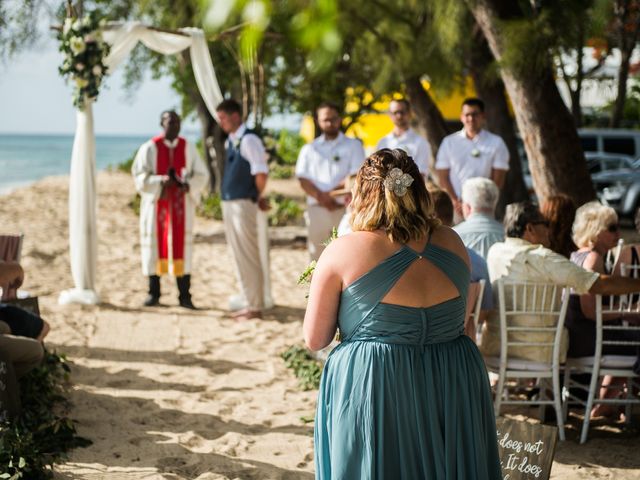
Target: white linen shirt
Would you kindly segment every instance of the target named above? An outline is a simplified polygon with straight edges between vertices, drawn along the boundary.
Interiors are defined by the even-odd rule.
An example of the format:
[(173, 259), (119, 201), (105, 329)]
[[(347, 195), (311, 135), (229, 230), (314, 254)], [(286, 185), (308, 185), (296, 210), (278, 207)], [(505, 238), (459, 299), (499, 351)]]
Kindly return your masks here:
[[(295, 177), (309, 180), (320, 190), (326, 192), (333, 190), (343, 182), (348, 176), (356, 174), (365, 158), (365, 153), (362, 145), (359, 140), (346, 137), (341, 131), (334, 140), (327, 140), (324, 135), (317, 137), (313, 142), (302, 147), (297, 160), (295, 171)], [(317, 199), (307, 195), (307, 205), (318, 205)]]
[(412, 129), (410, 128), (400, 136), (396, 136), (393, 131), (381, 139), (378, 143), (376, 149), (379, 150), (384, 148), (395, 149), (401, 149), (411, 156), (418, 167), (419, 172), (426, 177), (429, 172), (429, 163), (431, 156), (431, 149), (427, 141)]
[(251, 175), (263, 173), (268, 174), (269, 170), (268, 165), (268, 155), (261, 139), (257, 135), (250, 133), (244, 135), (247, 128), (244, 123), (234, 132), (229, 134), (228, 141), (235, 144), (241, 138), (240, 149), (241, 156), (249, 162)]
[(485, 130), (481, 130), (473, 139), (468, 138), (463, 128), (462, 130), (445, 137), (438, 150), (435, 167), (437, 170), (444, 169), (450, 169), (449, 177), (455, 193), (460, 198), (463, 183), (468, 179), (478, 177), (491, 178), (492, 169), (503, 170), (509, 170), (509, 152), (502, 138)]
[[(565, 257), (539, 244), (533, 244), (523, 239), (507, 237), (504, 242), (497, 242), (489, 249), (487, 263), (494, 294), (494, 304), (498, 305), (496, 280), (520, 282), (536, 282), (573, 287), (578, 294), (586, 294), (599, 278), (599, 274), (580, 267)], [(483, 326), (480, 349), (485, 356), (498, 356), (500, 352), (500, 320), (498, 310), (492, 310)], [(547, 346), (525, 347), (514, 345), (509, 348), (509, 355), (517, 358), (539, 362), (547, 362), (551, 360), (552, 348)], [(517, 314), (509, 318), (512, 325), (527, 327), (545, 327), (554, 326), (557, 318), (552, 315)], [(554, 343), (554, 332), (526, 332), (509, 332), (509, 342), (529, 342)], [(561, 339), (561, 361), (564, 361), (568, 345), (566, 330)], [(508, 289), (505, 293), (507, 305), (514, 301)], [(558, 295), (562, 294), (560, 289)]]

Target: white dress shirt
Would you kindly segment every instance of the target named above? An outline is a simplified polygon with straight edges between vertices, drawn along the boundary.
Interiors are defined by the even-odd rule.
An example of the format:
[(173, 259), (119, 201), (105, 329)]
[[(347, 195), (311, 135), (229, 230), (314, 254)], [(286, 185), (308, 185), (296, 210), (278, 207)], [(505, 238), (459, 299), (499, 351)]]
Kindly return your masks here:
[(462, 130), (445, 137), (438, 150), (435, 167), (437, 170), (444, 169), (450, 169), (450, 181), (457, 196), (460, 197), (462, 186), (467, 179), (477, 177), (491, 178), (492, 169), (503, 170), (509, 170), (509, 152), (502, 138), (483, 129), (472, 139), (468, 138), (463, 128)]
[[(296, 177), (309, 180), (320, 190), (325, 192), (333, 190), (343, 182), (348, 176), (356, 174), (365, 158), (365, 153), (362, 145), (359, 140), (346, 137), (341, 131), (334, 140), (327, 140), (324, 135), (317, 137), (313, 142), (302, 147), (297, 160), (295, 171)], [(317, 199), (307, 195), (307, 204), (312, 205), (318, 205)]]
[(256, 135), (252, 133), (244, 134), (247, 129), (246, 124), (242, 124), (235, 132), (229, 134), (228, 141), (235, 145), (241, 138), (240, 149), (240, 155), (250, 163), (250, 172), (252, 176), (261, 173), (268, 174), (269, 170), (268, 165), (268, 155), (261, 139)]
[(418, 167), (419, 172), (426, 177), (429, 172), (429, 163), (431, 156), (431, 149), (427, 141), (412, 129), (410, 128), (400, 136), (396, 136), (393, 131), (381, 139), (378, 143), (376, 149), (379, 150), (385, 148), (394, 149), (398, 148), (403, 150), (411, 156)]

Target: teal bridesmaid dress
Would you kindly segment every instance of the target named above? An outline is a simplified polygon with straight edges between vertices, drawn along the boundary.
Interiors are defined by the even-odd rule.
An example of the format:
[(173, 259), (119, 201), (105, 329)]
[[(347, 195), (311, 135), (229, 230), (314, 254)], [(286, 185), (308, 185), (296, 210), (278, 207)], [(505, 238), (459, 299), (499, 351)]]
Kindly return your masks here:
[[(325, 365), (319, 391), (315, 428), (315, 456), (316, 478), (322, 480), (365, 480), (374, 479), (397, 480), (496, 480), (501, 479), (493, 407), (487, 373), (481, 356), (475, 344), (463, 332), (469, 271), (463, 260), (446, 249), (428, 243), (422, 253), (405, 246), (360, 277), (342, 292), (338, 321), (343, 340), (330, 354)], [(443, 271), (457, 288), (459, 297), (425, 308), (420, 308), (381, 303), (382, 299), (412, 263), (422, 256)]]

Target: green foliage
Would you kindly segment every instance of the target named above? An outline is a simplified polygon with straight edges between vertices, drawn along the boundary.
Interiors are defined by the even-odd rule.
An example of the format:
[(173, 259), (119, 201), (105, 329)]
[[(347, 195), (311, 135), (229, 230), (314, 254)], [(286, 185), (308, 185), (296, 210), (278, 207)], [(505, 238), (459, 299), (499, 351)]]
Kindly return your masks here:
[(41, 0), (32, 0), (28, 1), (0, 2), (0, 59), (7, 60), (12, 56), (33, 46), (39, 36), (39, 25), (48, 6)]
[(272, 226), (282, 226), (301, 223), (303, 215), (303, 209), (296, 201), (281, 194), (272, 194), (269, 199), (271, 207), (269, 214), (269, 224)]
[(72, 448), (90, 445), (91, 441), (77, 435), (73, 420), (64, 415), (69, 406), (65, 396), (64, 385), (68, 383), (70, 370), (63, 355), (46, 352), (43, 364), (32, 371), (20, 380), (22, 404), (22, 414), (13, 422), (0, 422), (0, 478), (14, 479), (21, 478), (35, 480), (52, 478), (51, 468), (53, 464), (63, 458), (65, 453)]
[(140, 215), (140, 210), (141, 198), (140, 196), (137, 192), (134, 197), (128, 202), (127, 206), (133, 210), (136, 215)]
[(300, 151), (306, 142), (301, 136), (296, 133), (291, 132), (287, 130), (281, 130), (278, 135), (275, 145), (275, 157), (280, 165), (284, 165), (295, 166)]
[(276, 163), (269, 166), (269, 177), (276, 179), (288, 179), (293, 177), (295, 172), (295, 167), (288, 165), (280, 165)]
[(319, 387), (322, 371), (321, 363), (313, 358), (305, 347), (294, 345), (280, 355), (284, 360), (287, 367), (293, 370), (295, 375), (299, 380), (299, 385), (302, 390), (306, 391), (320, 388)]
[(222, 220), (222, 208), (220, 195), (218, 193), (214, 193), (202, 197), (200, 204), (197, 208), (196, 213), (199, 216), (210, 219), (218, 220)]
[(298, 279), (297, 283), (300, 285), (303, 284), (308, 284), (311, 282), (311, 278), (316, 267), (316, 260), (312, 260), (301, 274)]
[(115, 166), (117, 170), (125, 173), (130, 174), (137, 151), (136, 149), (129, 158), (120, 163)]

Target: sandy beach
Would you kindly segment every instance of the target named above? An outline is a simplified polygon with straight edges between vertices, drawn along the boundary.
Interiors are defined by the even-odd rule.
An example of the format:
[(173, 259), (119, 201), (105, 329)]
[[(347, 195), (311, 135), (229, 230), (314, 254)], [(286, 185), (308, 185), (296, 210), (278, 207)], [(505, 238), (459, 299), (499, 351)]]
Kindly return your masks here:
[[(117, 172), (100, 172), (97, 180), (99, 200), (98, 224), (99, 240), (97, 289), (103, 302), (97, 306), (58, 306), (58, 292), (73, 286), (70, 274), (67, 229), (68, 177), (51, 177), (1, 197), (0, 218), (3, 233), (21, 232), (25, 234), (22, 263), (27, 274), (23, 289), (40, 298), (40, 310), (52, 328), (47, 340), (48, 347), (67, 354), (72, 368), (71, 417), (78, 421), (78, 433), (94, 441), (91, 447), (73, 450), (65, 463), (56, 466), (56, 479), (313, 479), (313, 425), (303, 420), (314, 415), (316, 391), (301, 392), (293, 375), (285, 366), (279, 354), (292, 344), (301, 342), (306, 289), (296, 285), (297, 276), (307, 264), (306, 249), (295, 237), (305, 233), (300, 227), (272, 229), (271, 271), (273, 295), (276, 305), (263, 319), (239, 323), (227, 318), (227, 298), (238, 291), (221, 223), (197, 218), (192, 285), (193, 301), (201, 309), (194, 312), (177, 307), (177, 290), (172, 278), (162, 278), (162, 307), (140, 308), (146, 292), (146, 281), (139, 271), (138, 218), (127, 205), (135, 193), (131, 176)], [(618, 426), (594, 425), (587, 445), (577, 444), (577, 418), (570, 419), (568, 441), (558, 444), (552, 479), (640, 479), (639, 431), (624, 431)], [(301, 193), (293, 182), (271, 182), (271, 190)]]

